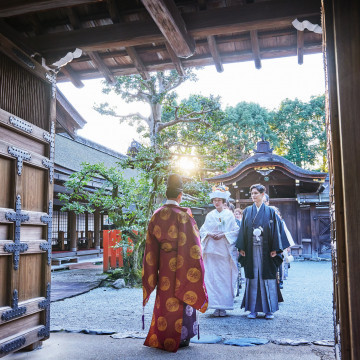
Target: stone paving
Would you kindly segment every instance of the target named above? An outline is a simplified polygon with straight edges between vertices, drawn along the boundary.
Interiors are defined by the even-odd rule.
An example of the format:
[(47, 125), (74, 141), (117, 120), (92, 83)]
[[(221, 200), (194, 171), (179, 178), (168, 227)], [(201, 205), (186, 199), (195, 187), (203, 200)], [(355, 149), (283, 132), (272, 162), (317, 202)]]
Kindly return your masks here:
[[(228, 312), (228, 316), (224, 318), (214, 318), (210, 312), (200, 316), (200, 334), (208, 336), (220, 337), (222, 344), (231, 343), (235, 340), (250, 338), (262, 338), (275, 346), (294, 345), (311, 347), (311, 352), (323, 360), (334, 359), (332, 346), (333, 342), (332, 307), (332, 275), (330, 262), (319, 262), (306, 261), (292, 263), (289, 273), (289, 279), (284, 282), (283, 294), (285, 302), (280, 305), (280, 311), (276, 313), (275, 319), (270, 321), (262, 318), (250, 321), (240, 306), (243, 293), (236, 300), (235, 309)], [(60, 301), (53, 302), (51, 310), (51, 331), (62, 331), (81, 332), (87, 334), (113, 334), (112, 338), (123, 341), (128, 338), (144, 338), (151, 319), (154, 298), (153, 294), (145, 310), (145, 317), (146, 327), (145, 331), (141, 331), (142, 297), (141, 289), (124, 288), (119, 290), (111, 288), (98, 287), (86, 293)], [(98, 286), (104, 278), (102, 267), (90, 269), (77, 269), (53, 273), (53, 288), (57, 286), (59, 291), (68, 283), (73, 282), (73, 290), (82, 289), (77, 285), (82, 282)], [(270, 345), (260, 345), (264, 347)]]

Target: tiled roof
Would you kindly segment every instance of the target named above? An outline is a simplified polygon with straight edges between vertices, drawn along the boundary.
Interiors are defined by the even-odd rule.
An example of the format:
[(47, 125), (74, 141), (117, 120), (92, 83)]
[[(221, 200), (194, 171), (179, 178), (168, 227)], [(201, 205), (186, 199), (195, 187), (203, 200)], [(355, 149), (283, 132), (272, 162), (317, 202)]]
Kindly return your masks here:
[[(55, 139), (55, 164), (62, 167), (70, 170), (77, 171), (81, 169), (81, 164), (85, 162), (92, 164), (98, 163), (102, 163), (107, 167), (115, 167), (120, 159), (125, 158), (125, 155), (114, 151), (106, 147), (84, 138), (77, 136), (73, 141), (69, 136), (62, 134), (56, 134)], [(137, 171), (129, 169), (125, 171), (126, 177), (135, 176)]]

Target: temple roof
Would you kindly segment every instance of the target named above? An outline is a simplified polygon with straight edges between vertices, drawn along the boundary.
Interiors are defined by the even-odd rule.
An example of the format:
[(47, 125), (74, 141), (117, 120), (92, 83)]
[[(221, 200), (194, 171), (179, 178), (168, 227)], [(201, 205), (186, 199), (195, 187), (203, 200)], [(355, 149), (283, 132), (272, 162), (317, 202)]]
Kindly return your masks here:
[(268, 141), (262, 140), (257, 143), (257, 149), (254, 150), (255, 154), (239, 164), (229, 172), (211, 178), (205, 179), (211, 182), (222, 182), (238, 180), (238, 179), (245, 170), (256, 167), (265, 166), (277, 166), (286, 170), (290, 173), (304, 181), (313, 181), (313, 178), (325, 179), (327, 174), (322, 172), (318, 172), (304, 169), (298, 166), (281, 156), (273, 154)]

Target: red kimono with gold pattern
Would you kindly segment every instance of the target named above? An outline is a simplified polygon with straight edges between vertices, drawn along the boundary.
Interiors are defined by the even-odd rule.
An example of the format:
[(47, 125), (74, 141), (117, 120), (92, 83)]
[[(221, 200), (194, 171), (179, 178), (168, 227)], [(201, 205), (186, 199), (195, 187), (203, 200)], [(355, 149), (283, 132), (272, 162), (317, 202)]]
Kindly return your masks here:
[(192, 308), (205, 312), (207, 308), (208, 299), (204, 281), (204, 269), (198, 228), (195, 221), (191, 215), (190, 209), (170, 204), (166, 204), (155, 212), (151, 219), (148, 228), (143, 264), (142, 282), (143, 286), (143, 306), (149, 299), (151, 292), (157, 287), (155, 303), (151, 325), (144, 345), (172, 352), (176, 352), (179, 346), (183, 327), (183, 313)]

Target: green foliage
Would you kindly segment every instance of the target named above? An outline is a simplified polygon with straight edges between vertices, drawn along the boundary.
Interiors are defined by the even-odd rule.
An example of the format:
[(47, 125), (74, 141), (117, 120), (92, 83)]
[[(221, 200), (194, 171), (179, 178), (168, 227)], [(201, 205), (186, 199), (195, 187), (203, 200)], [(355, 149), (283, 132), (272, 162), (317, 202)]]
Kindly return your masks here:
[(282, 102), (278, 111), (274, 113), (272, 124), (273, 131), (276, 133), (279, 140), (278, 146), (275, 147), (275, 151), (300, 167), (308, 168), (316, 164), (320, 164), (320, 171), (327, 171), (326, 152), (325, 106), (325, 96), (312, 97), (309, 102), (303, 102), (297, 99), (294, 100), (286, 99)]
[(196, 198), (196, 201), (183, 200), (181, 204), (181, 206), (190, 207), (192, 206), (197, 207), (202, 207), (209, 204), (210, 200), (209, 199), (209, 194), (213, 185), (205, 181), (193, 180), (192, 181), (186, 182), (184, 185), (184, 193), (193, 197)]
[(249, 156), (256, 147), (256, 143), (264, 136), (273, 146), (277, 144), (277, 134), (272, 131), (271, 125), (272, 114), (266, 109), (255, 103), (240, 102), (234, 107), (228, 107), (225, 111), (226, 115), (220, 125), (219, 131), (223, 134), (225, 143), (228, 150), (228, 156), (234, 161), (243, 160)]

